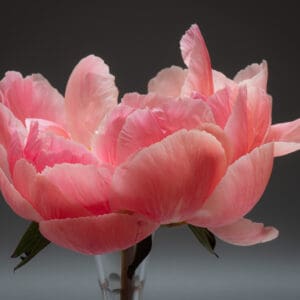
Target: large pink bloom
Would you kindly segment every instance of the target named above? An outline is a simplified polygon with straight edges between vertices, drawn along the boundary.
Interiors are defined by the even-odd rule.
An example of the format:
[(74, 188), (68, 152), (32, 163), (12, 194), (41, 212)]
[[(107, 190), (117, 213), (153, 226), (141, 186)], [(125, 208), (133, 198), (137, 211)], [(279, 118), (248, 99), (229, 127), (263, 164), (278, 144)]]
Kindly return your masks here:
[(91, 143), (99, 124), (107, 113), (117, 104), (118, 91), (108, 68), (102, 60), (94, 56), (87, 56), (77, 65), (70, 77), (66, 90), (65, 99), (40, 75), (34, 75), (24, 78), (18, 72), (8, 72), (0, 84), (0, 188), (5, 199), (12, 209), (22, 217), (39, 222), (42, 234), (50, 240), (60, 245), (83, 253), (94, 254), (127, 248), (143, 239), (154, 231), (159, 224), (134, 212), (112, 212), (109, 196), (113, 171), (113, 167), (99, 159), (91, 149)]
[(71, 74), (64, 99), (41, 76), (34, 76), (23, 79), (18, 73), (8, 73), (0, 84), (0, 168), (0, 187), (5, 198), (14, 211), (25, 218), (39, 222), (41, 232), (50, 240), (62, 246), (85, 253), (100, 253), (127, 248), (149, 235), (161, 224), (180, 223), (184, 222), (208, 228), (221, 238), (233, 244), (249, 245), (270, 240), (278, 235), (277, 229), (243, 219), (261, 197), (270, 177), (274, 155), (282, 155), (300, 149), (300, 121), (271, 126), (271, 98), (266, 92), (267, 67), (265, 62), (248, 67), (231, 80), (211, 69), (209, 55), (198, 27), (193, 25), (182, 38), (181, 47), (184, 60), (188, 68), (171, 67), (160, 72), (149, 84), (150, 93), (146, 96), (133, 93), (124, 96), (121, 104), (117, 105), (117, 89), (107, 67), (101, 59), (91, 56), (83, 59)]

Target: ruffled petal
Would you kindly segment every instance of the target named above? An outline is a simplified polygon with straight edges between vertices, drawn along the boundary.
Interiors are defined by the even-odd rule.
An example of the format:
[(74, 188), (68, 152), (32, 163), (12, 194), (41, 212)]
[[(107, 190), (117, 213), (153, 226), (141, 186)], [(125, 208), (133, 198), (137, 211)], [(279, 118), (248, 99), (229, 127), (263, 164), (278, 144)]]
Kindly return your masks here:
[(278, 237), (279, 233), (277, 229), (269, 226), (265, 228), (263, 223), (256, 223), (244, 218), (239, 220), (232, 224), (223, 227), (213, 228), (209, 228), (209, 230), (222, 240), (228, 243), (240, 246), (247, 246), (254, 245), (260, 243), (264, 243), (272, 240)]
[(255, 63), (248, 66), (244, 69), (238, 72), (234, 78), (234, 81), (240, 85), (243, 84), (250, 86), (256, 87), (265, 90), (267, 89), (268, 72), (268, 68), (267, 63), (265, 60), (260, 64)]
[(261, 89), (250, 87), (241, 87), (239, 93), (237, 100), (233, 108), (233, 111), (227, 122), (224, 130), (228, 136), (235, 150), (234, 157), (232, 158), (236, 159), (252, 150), (263, 143), (268, 133), (271, 123), (271, 115), (272, 101), (270, 96), (266, 94), (266, 92)]
[(68, 82), (66, 90), (66, 100), (65, 102), (67, 115), (69, 123), (69, 128), (73, 138), (77, 141), (80, 142), (88, 147), (90, 146), (92, 136), (107, 112), (117, 105), (118, 91), (115, 85), (114, 77), (109, 73), (109, 69), (102, 59), (92, 55), (90, 55), (80, 61), (73, 71)]
[(38, 222), (39, 221), (41, 220), (41, 217), (28, 201), (22, 197), (18, 191), (15, 188), (2, 170), (1, 168), (0, 171), (0, 189), (4, 199), (5, 199), (7, 203), (16, 214), (26, 219)]
[(237, 83), (234, 82), (234, 81), (227, 77), (222, 73), (218, 71), (214, 70), (212, 72), (213, 80), (214, 92), (216, 92), (220, 90), (225, 88), (229, 88), (233, 90), (237, 88)]
[(209, 54), (205, 42), (197, 25), (194, 23), (181, 39), (180, 44), (183, 59), (185, 63), (188, 67), (188, 72), (187, 77), (182, 90), (182, 95), (189, 97), (193, 91), (198, 92), (203, 95), (206, 96), (213, 94), (213, 85), (211, 64)]
[(117, 164), (119, 164), (127, 159), (129, 155), (130, 155), (141, 149), (159, 141), (164, 138), (164, 134), (154, 114), (148, 109), (138, 109), (128, 116), (119, 134), (117, 142), (117, 151), (116, 156)]
[(99, 216), (71, 219), (45, 221), (40, 223), (40, 231), (45, 237), (54, 243), (66, 248), (85, 254), (101, 254), (125, 249), (134, 245), (145, 238), (158, 228), (158, 224), (153, 223), (138, 215), (133, 215), (113, 213)]
[(17, 119), (13, 114), (6, 106), (1, 103), (0, 104), (0, 144), (1, 144), (7, 149), (8, 149), (10, 144), (11, 144), (13, 139), (17, 138), (22, 145), (24, 141), (26, 136), (26, 132), (25, 128), (20, 120)]
[(53, 168), (47, 168), (42, 174), (49, 182), (57, 187), (64, 196), (71, 204), (78, 203), (94, 215), (104, 214), (110, 212), (109, 201), (109, 192), (112, 173), (111, 169), (105, 166), (97, 167), (93, 165), (66, 164), (55, 165)]
[(98, 131), (93, 140), (92, 147), (93, 152), (94, 152), (100, 161), (108, 163), (115, 164), (117, 160), (117, 143), (120, 132), (127, 118), (134, 110), (134, 108), (128, 105), (120, 104), (109, 114), (107, 116), (98, 129)]
[(234, 93), (228, 88), (224, 88), (218, 91), (207, 99), (207, 102), (211, 109), (213, 113), (216, 124), (217, 124), (222, 128), (224, 128), (231, 114), (232, 110), (233, 103), (235, 99)]
[(187, 74), (187, 70), (183, 70), (182, 68), (176, 66), (172, 66), (172, 67), (161, 70), (154, 78), (149, 81), (148, 87), (148, 91), (154, 93), (158, 94), (163, 96), (178, 97), (181, 95), (181, 90), (185, 81)]
[(290, 122), (281, 123), (277, 124), (271, 126), (269, 134), (266, 142), (274, 142), (274, 156), (280, 156), (288, 154), (295, 151), (300, 150), (300, 118)]
[(255, 149), (250, 153), (235, 161), (227, 170), (225, 175), (217, 186), (212, 194), (207, 200), (203, 206), (188, 222), (195, 225), (203, 227), (215, 227), (224, 226), (238, 220), (250, 211), (260, 199), (267, 185), (271, 174), (273, 163), (273, 144), (269, 143)]
[(42, 132), (43, 126), (41, 128), (38, 123), (39, 122), (35, 121), (31, 123), (30, 131), (27, 139), (27, 143), (24, 149), (24, 154), (25, 158), (35, 166), (38, 172), (40, 172), (47, 166), (51, 167), (56, 164), (63, 163), (70, 163), (93, 164), (98, 164), (98, 161), (96, 157), (82, 145), (74, 142), (61, 136), (55, 135), (50, 131)]
[(142, 150), (123, 164), (116, 168), (112, 182), (112, 188), (114, 192), (112, 198), (111, 206), (113, 210), (127, 210), (140, 213), (147, 216), (152, 219), (162, 223), (171, 223), (184, 221), (193, 214), (195, 210), (199, 209), (224, 174), (226, 167), (226, 160), (224, 149), (215, 137), (205, 131), (193, 130), (189, 131), (185, 130), (181, 130), (167, 137), (161, 141)]
[(39, 118), (53, 121), (62, 125), (65, 123), (64, 106), (64, 100), (57, 90), (53, 88), (47, 80), (41, 74), (36, 74), (23, 78), (21, 74), (17, 72), (7, 72), (5, 78), (0, 83), (0, 89), (2, 92), (4, 100), (3, 102), (13, 113), (16, 117), (24, 123), (26, 118)]

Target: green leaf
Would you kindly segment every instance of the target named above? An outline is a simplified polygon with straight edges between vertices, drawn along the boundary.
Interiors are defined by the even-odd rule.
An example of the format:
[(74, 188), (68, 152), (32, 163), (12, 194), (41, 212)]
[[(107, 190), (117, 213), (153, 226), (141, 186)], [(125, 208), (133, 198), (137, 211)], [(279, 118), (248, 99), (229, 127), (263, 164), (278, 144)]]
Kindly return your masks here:
[(128, 268), (127, 273), (127, 277), (130, 279), (132, 279), (135, 272), (138, 267), (148, 255), (150, 252), (152, 248), (152, 237), (151, 235), (146, 238), (138, 243), (136, 246), (135, 255), (134, 259), (132, 263)]
[(209, 252), (217, 257), (219, 257), (214, 250), (216, 245), (216, 241), (215, 237), (208, 229), (191, 225), (188, 225), (188, 226), (198, 240)]
[(41, 251), (51, 242), (42, 236), (39, 230), (39, 226), (38, 223), (32, 222), (24, 234), (19, 243), (13, 254), (10, 256), (13, 258), (18, 258), (18, 256), (21, 260), (19, 264), (14, 268), (14, 272), (15, 271), (26, 264)]

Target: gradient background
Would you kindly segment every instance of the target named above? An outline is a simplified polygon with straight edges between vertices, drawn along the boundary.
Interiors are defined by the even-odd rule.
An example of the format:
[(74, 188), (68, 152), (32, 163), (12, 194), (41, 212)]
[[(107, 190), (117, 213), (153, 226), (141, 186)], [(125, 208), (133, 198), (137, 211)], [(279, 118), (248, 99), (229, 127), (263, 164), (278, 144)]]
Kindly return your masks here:
[[(51, 0), (47, 2), (39, 1), (12, 1), (1, 6), (0, 77), (8, 70), (18, 70), (25, 74), (40, 72), (63, 93), (66, 82), (73, 67), (84, 56), (93, 53), (102, 57), (111, 68), (111, 72), (116, 76), (121, 95), (128, 91), (137, 90), (144, 93), (147, 81), (162, 68), (173, 64), (183, 66), (178, 45), (180, 37), (192, 23), (198, 23), (206, 40), (214, 68), (232, 76), (240, 69), (251, 63), (267, 59), (270, 73), (269, 91), (273, 96), (273, 119), (275, 123), (294, 119), (300, 116), (299, 101), (299, 32), (299, 20), (298, 9), (287, 1), (269, 6), (262, 1), (241, 2), (223, 1), (183, 1), (175, 5), (175, 1), (143, 2), (137, 4), (124, 0), (125, 4), (97, 1), (68, 2)], [(300, 239), (299, 232), (300, 222), (299, 183), (300, 157), (297, 153), (276, 160), (271, 181), (261, 201), (250, 214), (253, 220), (276, 226), (280, 231), (280, 237), (272, 242), (247, 248), (232, 246), (218, 241), (216, 250), (221, 258), (217, 259), (205, 251), (186, 228), (162, 229), (156, 234), (145, 292), (145, 300), (156, 299), (194, 299), (239, 300), (300, 299)], [(28, 223), (13, 214), (4, 202), (0, 200), (0, 299), (60, 300), (99, 299), (94, 258), (77, 254), (52, 245), (25, 267), (14, 274), (13, 269), (17, 262), (9, 257)]]

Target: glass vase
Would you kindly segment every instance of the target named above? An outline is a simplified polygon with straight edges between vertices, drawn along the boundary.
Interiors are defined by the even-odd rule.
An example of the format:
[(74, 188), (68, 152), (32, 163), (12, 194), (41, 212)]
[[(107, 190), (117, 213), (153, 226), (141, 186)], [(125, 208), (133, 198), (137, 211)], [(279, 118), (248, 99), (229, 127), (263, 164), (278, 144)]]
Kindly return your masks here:
[(131, 247), (131, 248), (118, 252), (95, 256), (98, 276), (98, 282), (101, 290), (102, 300), (141, 300), (143, 296), (143, 289), (145, 284), (146, 274), (146, 267), (149, 259), (148, 255), (135, 271), (132, 277), (128, 276), (128, 266), (130, 266), (133, 260), (135, 253), (135, 247)]

